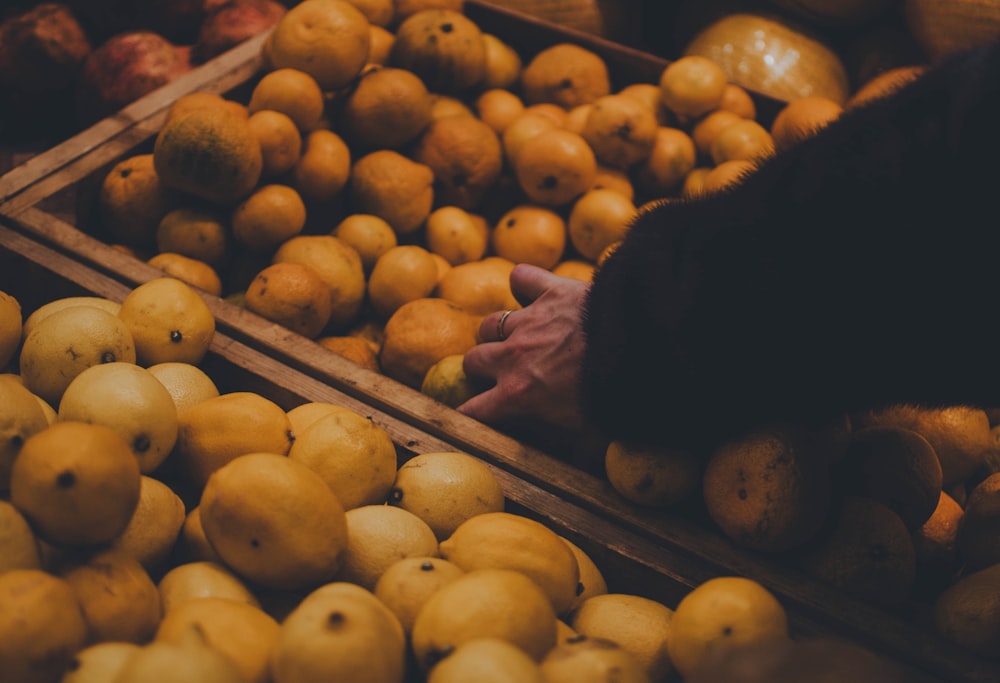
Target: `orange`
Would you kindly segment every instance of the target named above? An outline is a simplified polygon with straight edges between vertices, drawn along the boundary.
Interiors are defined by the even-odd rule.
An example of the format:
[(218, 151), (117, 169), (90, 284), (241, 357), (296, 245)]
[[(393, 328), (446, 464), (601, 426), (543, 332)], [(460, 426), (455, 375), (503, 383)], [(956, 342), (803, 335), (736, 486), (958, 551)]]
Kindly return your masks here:
[(302, 232), (306, 219), (306, 206), (300, 194), (292, 187), (276, 183), (259, 186), (232, 211), (230, 222), (233, 238), (241, 245), (251, 250), (260, 251), (269, 251)]
[(956, 542), (958, 531), (964, 511), (951, 495), (942, 490), (939, 496), (938, 503), (931, 515), (921, 527), (912, 532), (917, 568), (916, 582), (918, 589), (927, 591), (935, 595), (952, 582), (957, 568), (957, 557)]
[(583, 194), (572, 206), (567, 222), (569, 240), (575, 250), (585, 259), (595, 261), (601, 253), (608, 245), (621, 241), (628, 232), (636, 213), (636, 208), (632, 201), (619, 192), (608, 189), (592, 189)]
[(759, 123), (750, 119), (742, 119), (726, 126), (716, 135), (710, 146), (710, 155), (715, 164), (720, 164), (725, 161), (737, 159), (742, 160), (754, 160), (772, 155), (775, 150), (774, 140), (770, 132)]
[(513, 164), (521, 148), (529, 141), (535, 139), (536, 135), (558, 128), (552, 119), (536, 111), (529, 111), (525, 110), (513, 117), (506, 125), (501, 135), (501, 143), (504, 155), (509, 165)]
[(165, 124), (195, 109), (206, 108), (226, 109), (231, 113), (244, 117), (248, 115), (247, 107), (241, 103), (218, 94), (205, 91), (197, 91), (180, 96), (168, 109)]
[(170, 209), (172, 202), (172, 194), (162, 183), (154, 167), (153, 154), (136, 154), (116, 163), (102, 180), (98, 196), (98, 208), (102, 227), (112, 239), (133, 247), (150, 247), (154, 245), (157, 228), (161, 219)]
[(364, 14), (371, 24), (381, 27), (389, 27), (395, 18), (395, 5), (394, 0), (350, 0)]
[(479, 85), (484, 90), (492, 88), (512, 89), (516, 87), (523, 65), (521, 56), (512, 46), (498, 36), (488, 33), (483, 33), (483, 40), (486, 52), (484, 75)]
[(379, 358), (380, 365), (384, 374), (400, 382), (418, 390), (429, 368), (445, 356), (464, 353), (476, 344), (480, 317), (472, 314), (447, 300), (436, 298), (422, 298), (402, 304), (385, 323), (385, 336)]
[(274, 28), (269, 43), (269, 60), (274, 69), (295, 68), (313, 77), (323, 91), (335, 91), (345, 86), (355, 78), (367, 62), (370, 48), (369, 21), (363, 12), (346, 0), (303, 0), (285, 13)]
[(399, 149), (414, 140), (431, 122), (432, 99), (424, 82), (413, 72), (393, 66), (386, 66), (366, 69), (351, 90), (341, 98), (338, 112), (341, 132), (355, 150), (368, 150), (379, 148)]
[(474, 105), (478, 117), (488, 125), (498, 134), (502, 134), (507, 125), (519, 115), (525, 111), (524, 103), (518, 95), (506, 88), (496, 87), (484, 91), (475, 98)]
[(743, 118), (752, 119), (756, 118), (757, 111), (756, 104), (753, 98), (746, 89), (739, 85), (734, 83), (728, 83), (723, 92), (722, 98), (717, 106), (719, 110), (729, 111), (737, 114)]
[(203, 261), (215, 267), (222, 266), (228, 255), (230, 238), (227, 222), (222, 212), (216, 208), (188, 206), (179, 206), (166, 213), (159, 222), (155, 234), (157, 249), (161, 252), (173, 252)]
[(1000, 471), (986, 477), (972, 488), (964, 505), (964, 513), (958, 528), (956, 543), (959, 555), (964, 562), (966, 571), (972, 571), (996, 564), (1000, 564)]
[(245, 293), (245, 308), (263, 317), (309, 338), (316, 338), (328, 323), (332, 309), (330, 288), (314, 268), (304, 263), (283, 262), (273, 264), (260, 272), (249, 285)]
[(325, 104), (323, 92), (316, 80), (310, 74), (295, 68), (278, 68), (263, 75), (252, 90), (247, 108), (250, 115), (267, 109), (284, 114), (289, 117), (302, 134), (307, 134), (318, 127), (324, 114)]
[(628, 171), (610, 167), (599, 164), (596, 176), (592, 184), (590, 189), (609, 189), (619, 192), (629, 199), (634, 201), (635, 195), (635, 187)]
[(520, 148), (513, 160), (513, 171), (518, 184), (530, 201), (544, 205), (557, 207), (567, 205), (590, 188), (597, 173), (597, 159), (592, 148), (581, 135), (564, 129), (554, 129), (532, 138)]
[(527, 263), (550, 270), (561, 260), (567, 244), (567, 234), (566, 221), (552, 209), (528, 204), (522, 204), (511, 209), (499, 219), (490, 236), (493, 253), (514, 263)]
[(660, 196), (673, 193), (679, 188), (687, 176), (695, 166), (697, 159), (697, 150), (693, 138), (681, 129), (661, 126), (657, 130), (649, 155), (634, 167), (633, 174), (640, 189), (648, 196)]
[(651, 153), (655, 144), (659, 125), (653, 111), (637, 99), (611, 93), (595, 100), (587, 117), (581, 134), (593, 150), (600, 163), (618, 168), (626, 169), (645, 160)]
[(995, 659), (1000, 645), (1000, 589), (1000, 563), (987, 568), (965, 575), (945, 590), (937, 599), (934, 605), (934, 628), (943, 638), (985, 658)]
[(425, 223), (424, 232), (427, 248), (433, 253), (442, 256), (448, 264), (453, 266), (477, 260), (484, 256), (489, 245), (489, 228), (484, 218), (456, 206), (442, 206), (431, 212)]
[(353, 336), (324, 336), (316, 340), (319, 345), (339, 355), (352, 361), (365, 368), (376, 372), (380, 372), (377, 350), (369, 343), (363, 339)]
[(673, 665), (682, 676), (688, 676), (710, 655), (724, 648), (780, 642), (789, 639), (787, 615), (783, 606), (769, 590), (759, 583), (747, 578), (735, 576), (721, 576), (703, 582), (686, 594), (678, 604), (671, 619), (667, 648)]
[(692, 452), (675, 449), (644, 448), (614, 439), (607, 447), (604, 462), (605, 472), (609, 482), (616, 491), (631, 502), (652, 507), (666, 507), (673, 506), (690, 499), (698, 492), (702, 468), (702, 459)]
[(346, 328), (359, 317), (366, 292), (366, 283), (361, 258), (355, 249), (332, 235), (298, 235), (284, 242), (276, 251), (273, 258), (273, 263), (294, 262), (312, 266), (330, 288), (331, 298), (330, 324), (336, 328)]
[(300, 157), (291, 172), (291, 184), (300, 194), (304, 200), (318, 202), (331, 200), (338, 196), (347, 183), (351, 168), (351, 152), (345, 141), (335, 132), (324, 129), (317, 129), (306, 135)]
[(662, 100), (658, 84), (643, 82), (636, 82), (619, 89), (618, 94), (635, 99), (645, 105), (655, 115), (658, 125), (673, 125), (674, 117)]
[(722, 99), (728, 80), (727, 76), (723, 68), (708, 58), (695, 55), (686, 55), (672, 62), (665, 67), (659, 79), (662, 100), (669, 109), (683, 119), (693, 119), (718, 107)]
[(430, 168), (434, 174), (435, 184), (435, 200), (440, 204), (449, 204), (469, 210), (477, 208), (497, 181), (503, 168), (503, 150), (498, 135), (487, 123), (475, 117), (444, 117), (431, 122), (417, 140), (412, 151), (412, 159)]
[(370, 272), (379, 256), (398, 244), (397, 237), (390, 224), (382, 218), (371, 214), (353, 213), (344, 218), (330, 233), (355, 249), (361, 258), (364, 269), (366, 273)]
[(200, 108), (188, 112), (165, 124), (155, 139), (153, 153), (154, 167), (163, 185), (188, 193), (217, 204), (226, 204), (237, 201), (251, 192), (259, 180), (263, 167), (261, 148), (246, 119), (222, 109)]
[(521, 83), (525, 104), (548, 102), (557, 104), (568, 110), (582, 104), (590, 103), (611, 92), (610, 78), (607, 64), (600, 55), (584, 47), (568, 42), (560, 42), (543, 49), (535, 54), (524, 67), (521, 74)]
[(525, 111), (539, 113), (551, 119), (553, 123), (560, 127), (564, 127), (568, 113), (566, 109), (554, 103), (548, 102), (540, 102), (525, 106)]
[(400, 21), (395, 32), (396, 36), (390, 58), (391, 63), (413, 72), (420, 77), (430, 90), (443, 93), (459, 92), (479, 84), (485, 76), (486, 64), (486, 46), (479, 26), (459, 10), (447, 8), (427, 8), (413, 13)]
[(398, 235), (406, 235), (418, 231), (432, 210), (435, 198), (435, 171), (428, 165), (421, 163), (394, 150), (382, 149), (367, 153), (355, 161), (351, 169), (347, 189), (349, 202), (353, 212), (373, 214), (387, 221)]
[(845, 109), (854, 108), (866, 104), (871, 101), (885, 96), (912, 81), (923, 73), (926, 68), (923, 64), (897, 67), (887, 70), (872, 78), (860, 86), (848, 99), (844, 104)]
[(376, 315), (383, 319), (387, 319), (403, 304), (416, 299), (428, 297), (437, 285), (437, 267), (427, 249), (414, 243), (392, 247), (378, 258), (368, 278), (368, 297)]
[(451, 116), (465, 116), (474, 117), (475, 114), (472, 108), (464, 102), (461, 98), (441, 93), (432, 93), (432, 119), (445, 118)]
[[(705, 193), (704, 180), (714, 168), (709, 166), (695, 166), (685, 178), (682, 184), (680, 193), (682, 197), (692, 197)], [(753, 168), (752, 164), (747, 163), (733, 162), (739, 164), (741, 172), (749, 168)]]
[(830, 503), (831, 484), (825, 461), (810, 449), (810, 442), (804, 433), (791, 428), (774, 427), (755, 430), (721, 445), (709, 457), (702, 479), (702, 495), (709, 515), (726, 536), (742, 547), (763, 551), (777, 551), (796, 547), (815, 534), (827, 516)]
[(552, 270), (553, 274), (588, 282), (592, 281), (595, 270), (595, 264), (581, 259), (567, 259), (559, 262)]
[(699, 155), (705, 158), (710, 158), (711, 145), (719, 133), (727, 126), (744, 118), (734, 112), (722, 109), (718, 109), (709, 113), (698, 119), (691, 129), (690, 134), (694, 142)]
[(302, 148), (302, 136), (294, 121), (286, 114), (273, 110), (265, 109), (250, 115), (248, 122), (253, 133), (261, 147), (263, 162), (262, 176), (272, 177), (281, 175), (291, 170), (300, 157)]
[(393, 44), (395, 40), (395, 34), (388, 29), (373, 23), (369, 25), (370, 43), (368, 62), (370, 64), (388, 65), (391, 54)]
[(511, 291), (509, 280), (510, 273), (516, 264), (512, 261), (498, 256), (488, 256), (480, 260), (457, 265), (444, 274), (438, 282), (437, 293), (439, 297), (452, 303), (473, 314), (484, 315), (499, 310), (520, 308), (519, 304)]
[(215, 296), (222, 296), (222, 281), (214, 268), (203, 261), (177, 253), (164, 251), (157, 254), (147, 260), (148, 264), (161, 270), (166, 274), (183, 281), (190, 285)]
[(848, 495), (841, 500), (821, 535), (810, 544), (800, 561), (800, 565), (805, 574), (864, 601), (885, 606), (904, 605), (911, 598), (915, 584), (916, 563), (915, 550), (910, 532), (899, 515), (886, 505), (867, 497)]
[(843, 110), (843, 106), (838, 102), (824, 96), (807, 96), (793, 100), (780, 109), (772, 123), (770, 130), (776, 149), (785, 149), (816, 132), (838, 118)]

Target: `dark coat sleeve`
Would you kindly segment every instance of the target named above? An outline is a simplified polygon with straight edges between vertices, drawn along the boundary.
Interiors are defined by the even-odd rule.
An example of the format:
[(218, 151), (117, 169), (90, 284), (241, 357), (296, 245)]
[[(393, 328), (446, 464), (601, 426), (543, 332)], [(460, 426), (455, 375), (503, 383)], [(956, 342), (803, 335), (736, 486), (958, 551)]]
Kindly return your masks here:
[(1000, 405), (996, 303), (1000, 292), (1000, 49), (994, 46), (951, 59), (892, 96), (849, 111), (817, 135), (769, 159), (731, 190), (698, 199), (665, 201), (643, 207), (621, 246), (596, 274), (583, 314), (587, 344), (581, 390), (584, 415), (607, 436), (656, 445), (701, 447), (765, 422), (788, 420), (816, 423), (843, 413), (891, 403)]

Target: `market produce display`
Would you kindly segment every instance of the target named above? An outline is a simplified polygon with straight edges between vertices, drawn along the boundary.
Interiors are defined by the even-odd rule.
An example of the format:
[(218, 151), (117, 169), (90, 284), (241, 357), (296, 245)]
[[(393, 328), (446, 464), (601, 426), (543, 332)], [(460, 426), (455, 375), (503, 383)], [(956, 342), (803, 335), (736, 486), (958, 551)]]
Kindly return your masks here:
[[(517, 681), (606, 680), (612, 670), (634, 682), (717, 680), (752, 660), (762, 681), (808, 659), (851, 680), (897, 680), (888, 663), (852, 644), (795, 638), (780, 600), (763, 583), (736, 576), (700, 583), (684, 601), (668, 602), (607, 589), (600, 562), (537, 520), (507, 511), (502, 486), (482, 462), (458, 451), (407, 457), (372, 418), (338, 406), (308, 402), (288, 411), (255, 390), (220, 392), (202, 363), (216, 328), (201, 294), (215, 296), (451, 407), (478, 390), (460, 368), (483, 314), (517, 307), (506, 280), (515, 263), (530, 263), (585, 281), (601, 266), (645, 203), (719, 191), (844, 112), (919, 75), (923, 62), (890, 69), (856, 89), (831, 66), (836, 88), (821, 94), (784, 93), (777, 115), (761, 115), (758, 83), (736, 84), (730, 65), (696, 44), (652, 81), (617, 83), (600, 55), (567, 41), (523, 54), (464, 15), (461, 2), (309, 0), (283, 4), (228, 1), (220, 4), (147, 3), (164, 26), (185, 33), (128, 31), (99, 45), (87, 36), (100, 2), (78, 29), (60, 6), (35, 10), (31, 22), (57, 22), (70, 47), (43, 82), (69, 84), (67, 62), (78, 65), (90, 103), (76, 100), (82, 120), (97, 120), (248, 37), (268, 30), (259, 74), (238, 93), (191, 92), (174, 102), (150, 144), (102, 169), (81, 203), (79, 227), (169, 275), (138, 287), (121, 303), (98, 297), (67, 297), (30, 311), (0, 293), (0, 430), (13, 436), (0, 445), (0, 596), (0, 670), (20, 681), (167, 680), (163, 661), (177, 680), (288, 682), (317, 680), (430, 681), (479, 680), (487, 671)], [(602, 463), (611, 496), (697, 521), (739, 549), (760, 555), (890, 614), (905, 614), (950, 645), (992, 661), (1000, 650), (996, 500), (1000, 490), (993, 413), (973, 408), (919, 409), (905, 406), (819, 426), (762, 427), (702, 458), (691, 453), (644, 451), (624, 443), (609, 443)], [(885, 3), (775, 3), (831, 25), (846, 25), (882, 11)], [(154, 64), (155, 78), (124, 79), (114, 67)], [(97, 450), (113, 454), (104, 472), (93, 464)]]

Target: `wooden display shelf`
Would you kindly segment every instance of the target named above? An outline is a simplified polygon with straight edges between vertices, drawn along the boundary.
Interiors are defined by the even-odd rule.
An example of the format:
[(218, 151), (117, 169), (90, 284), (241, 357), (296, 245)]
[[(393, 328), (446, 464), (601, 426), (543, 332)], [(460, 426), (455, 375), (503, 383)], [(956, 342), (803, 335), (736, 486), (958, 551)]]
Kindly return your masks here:
[[(366, 370), (308, 339), (207, 293), (204, 297), (217, 319), (219, 332), (206, 363), (227, 378), (220, 388), (253, 387), (287, 408), (312, 399), (340, 403), (370, 415), (388, 429), (404, 455), (431, 450), (461, 450), (486, 461), (501, 478), (513, 506), (546, 520), (591, 554), (609, 574), (609, 583), (623, 592), (641, 592), (672, 606), (693, 586), (716, 575), (742, 575), (761, 582), (782, 599), (798, 635), (835, 635), (852, 639), (912, 669), (909, 680), (944, 683), (981, 683), (1000, 681), (1000, 663), (985, 661), (936, 637), (927, 626), (854, 599), (766, 556), (741, 550), (708, 526), (674, 512), (647, 509), (627, 503), (585, 462), (604, 447), (600, 441), (547, 441), (545, 446), (485, 426), (384, 375)], [(17, 296), (20, 284), (42, 278), (46, 287), (89, 292), (119, 300), (134, 286), (163, 273), (75, 228), (75, 191), (117, 160), (129, 155), (156, 135), (170, 105), (184, 93), (202, 91), (229, 94), (244, 91), (259, 73), (262, 35), (246, 42), (68, 140), (24, 162), (0, 178), (0, 288)], [(467, 0), (467, 14), (527, 55), (557, 41), (570, 40), (596, 50), (607, 60), (616, 85), (655, 80), (667, 61), (584, 33), (574, 32), (482, 2)], [(759, 97), (764, 113), (778, 104)], [(37, 292), (30, 284), (24, 293), (31, 301)]]

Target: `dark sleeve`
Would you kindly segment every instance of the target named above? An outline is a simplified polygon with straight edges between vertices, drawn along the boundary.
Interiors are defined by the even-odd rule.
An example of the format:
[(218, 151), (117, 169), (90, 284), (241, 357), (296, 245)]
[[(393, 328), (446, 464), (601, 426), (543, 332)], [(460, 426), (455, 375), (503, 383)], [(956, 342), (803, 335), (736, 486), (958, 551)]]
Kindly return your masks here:
[(940, 65), (896, 95), (850, 111), (814, 137), (765, 162), (738, 186), (704, 199), (666, 201), (643, 208), (622, 245), (597, 273), (585, 307), (586, 350), (581, 392), (586, 418), (610, 437), (663, 445), (700, 447), (764, 422), (783, 420), (816, 422), (850, 411), (900, 401), (937, 405), (957, 403), (1000, 406), (1000, 376), (995, 359), (998, 338), (995, 305), (1000, 293), (1000, 49), (993, 46)]

